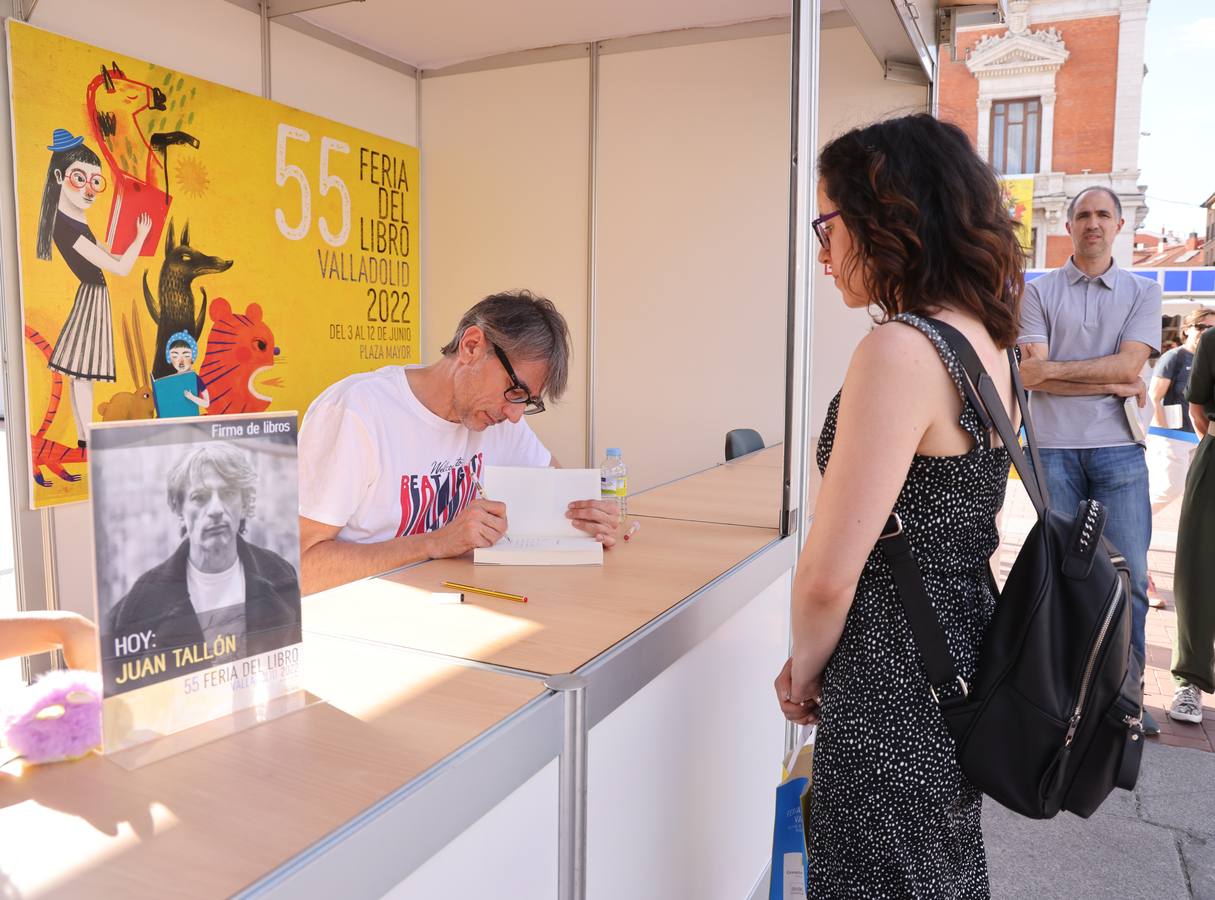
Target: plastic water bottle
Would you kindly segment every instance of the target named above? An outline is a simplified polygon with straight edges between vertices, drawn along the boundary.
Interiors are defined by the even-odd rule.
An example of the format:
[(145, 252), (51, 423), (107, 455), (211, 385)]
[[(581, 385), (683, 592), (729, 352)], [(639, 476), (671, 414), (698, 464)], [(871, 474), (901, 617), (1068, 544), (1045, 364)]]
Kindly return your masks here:
[(623, 521), (627, 513), (627, 468), (621, 456), (620, 448), (608, 448), (606, 458), (601, 467), (601, 497), (605, 500), (611, 499), (616, 501), (619, 507), (619, 518)]

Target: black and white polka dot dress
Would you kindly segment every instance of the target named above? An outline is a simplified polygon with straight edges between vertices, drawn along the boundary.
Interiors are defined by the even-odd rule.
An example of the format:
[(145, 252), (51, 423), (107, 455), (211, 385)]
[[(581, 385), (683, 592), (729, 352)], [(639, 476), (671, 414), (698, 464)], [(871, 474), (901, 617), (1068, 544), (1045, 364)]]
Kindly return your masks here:
[[(809, 898), (984, 898), (990, 895), (980, 823), (981, 795), (964, 777), (956, 761), (954, 742), (930, 693), (920, 657), (883, 552), (877, 548), (868, 557), (839, 643), (824, 672), (821, 715), (813, 764), (813, 788), (809, 826)], [(915, 456), (896, 505), (958, 672), (969, 681), (995, 604), (985, 570), (999, 542), (994, 518), (1003, 501), (1011, 458), (1003, 448), (990, 448), (980, 420), (965, 396), (960, 425), (976, 438), (976, 448), (964, 455), (945, 457)], [(932, 340), (961, 392), (962, 370), (950, 348), (927, 321), (905, 313), (896, 319), (917, 328)], [(820, 470), (827, 468), (833, 447), (839, 394), (829, 406), (816, 456)]]

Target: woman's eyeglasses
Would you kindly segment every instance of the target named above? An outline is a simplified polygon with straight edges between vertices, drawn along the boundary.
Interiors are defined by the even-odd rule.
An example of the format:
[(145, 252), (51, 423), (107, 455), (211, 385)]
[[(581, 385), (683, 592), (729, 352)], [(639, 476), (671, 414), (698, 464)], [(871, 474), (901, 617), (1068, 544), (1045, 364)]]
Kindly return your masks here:
[(1213, 326), (1207, 323), (1197, 323), (1191, 326), (1194, 330), (1200, 333)]
[(811, 226), (820, 244), (825, 250), (829, 250), (830, 246), (830, 229), (824, 225), (832, 219), (840, 215), (840, 211), (837, 210), (812, 220)]

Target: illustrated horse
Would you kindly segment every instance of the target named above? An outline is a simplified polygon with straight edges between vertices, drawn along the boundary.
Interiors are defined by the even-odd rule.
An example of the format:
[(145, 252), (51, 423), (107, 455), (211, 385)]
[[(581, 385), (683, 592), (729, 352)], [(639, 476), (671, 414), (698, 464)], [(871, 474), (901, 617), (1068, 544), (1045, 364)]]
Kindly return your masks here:
[(139, 118), (148, 111), (165, 111), (167, 98), (163, 90), (126, 76), (114, 61), (108, 69), (102, 64), (100, 73), (91, 80), (86, 90), (86, 105), (90, 128), (115, 180), (107, 229), (107, 244), (114, 252), (121, 253), (136, 236), (136, 221), (141, 213), (147, 212), (152, 220), (152, 229), (142, 248), (141, 256), (155, 256), (171, 202), (168, 190), (167, 146), (185, 143), (197, 149), (199, 140), (184, 132), (159, 132), (146, 136)]

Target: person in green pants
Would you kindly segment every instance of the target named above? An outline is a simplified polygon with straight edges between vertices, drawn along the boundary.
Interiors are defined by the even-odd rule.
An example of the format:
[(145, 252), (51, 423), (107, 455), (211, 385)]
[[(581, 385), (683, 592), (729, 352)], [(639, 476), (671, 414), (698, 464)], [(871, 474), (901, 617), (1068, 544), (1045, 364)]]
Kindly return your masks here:
[(1194, 429), (1201, 438), (1188, 472), (1179, 520), (1174, 589), (1177, 617), (1177, 632), (1171, 668), (1177, 686), (1168, 716), (1179, 721), (1201, 723), (1203, 716), (1201, 692), (1215, 693), (1215, 519), (1215, 428), (1211, 424), (1215, 415), (1215, 330), (1205, 330), (1195, 353), (1186, 395)]

